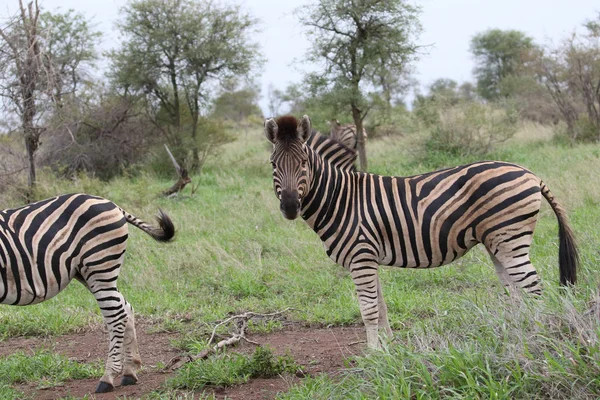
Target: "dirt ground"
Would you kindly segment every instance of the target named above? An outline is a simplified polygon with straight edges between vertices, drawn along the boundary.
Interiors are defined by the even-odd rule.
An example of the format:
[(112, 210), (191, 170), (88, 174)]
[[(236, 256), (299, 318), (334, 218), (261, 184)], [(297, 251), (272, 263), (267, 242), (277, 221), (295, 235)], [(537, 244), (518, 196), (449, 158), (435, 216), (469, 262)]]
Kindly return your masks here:
[[(312, 376), (322, 373), (334, 374), (345, 367), (344, 360), (350, 356), (359, 354), (365, 350), (363, 326), (312, 329), (291, 325), (284, 330), (265, 335), (247, 335), (250, 339), (264, 345), (269, 345), (276, 354), (291, 354), (307, 376)], [(171, 333), (147, 333), (152, 328), (139, 323), (138, 330), (138, 338), (144, 369), (138, 374), (139, 382), (135, 386), (116, 387), (114, 392), (91, 396), (97, 400), (116, 399), (124, 396), (128, 398), (138, 398), (159, 388), (171, 374), (157, 370), (157, 363), (166, 364), (181, 352), (170, 345), (170, 341), (178, 336)], [(17, 338), (0, 342), (0, 357), (19, 350), (28, 351), (40, 348), (48, 348), (80, 362), (91, 362), (97, 360), (105, 361), (108, 344), (108, 335), (100, 328), (79, 334), (74, 334), (45, 339), (35, 338)], [(284, 392), (301, 379), (293, 375), (268, 379), (254, 379), (243, 385), (225, 388), (207, 388), (206, 390), (214, 393), (218, 399), (247, 400), (252, 399), (273, 399), (278, 392)], [(66, 382), (63, 386), (40, 390), (32, 386), (18, 388), (40, 400), (58, 399), (67, 396), (79, 398), (94, 392), (98, 379), (86, 379)], [(254, 345), (245, 342), (228, 351), (249, 352), (254, 350)]]

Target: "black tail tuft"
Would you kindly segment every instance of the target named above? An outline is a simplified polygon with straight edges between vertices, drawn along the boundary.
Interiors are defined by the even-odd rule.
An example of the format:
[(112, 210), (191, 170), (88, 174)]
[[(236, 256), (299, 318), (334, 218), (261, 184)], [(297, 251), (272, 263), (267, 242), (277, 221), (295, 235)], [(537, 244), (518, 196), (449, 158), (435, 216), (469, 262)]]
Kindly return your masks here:
[(554, 198), (547, 185), (540, 181), (540, 186), (541, 192), (548, 202), (553, 210), (558, 220), (559, 228), (559, 266), (560, 284), (564, 286), (575, 285), (577, 278), (577, 270), (579, 262), (577, 247), (574, 235), (568, 223), (568, 219), (565, 211)]
[(559, 262), (560, 284), (564, 286), (571, 285), (575, 285), (577, 278), (577, 267), (579, 260), (578, 253), (573, 233), (567, 224), (559, 218)]
[(154, 239), (162, 242), (166, 242), (172, 239), (175, 235), (175, 228), (173, 223), (170, 218), (163, 210), (159, 209), (159, 212), (157, 218), (158, 223), (161, 231), (157, 230), (151, 234)]

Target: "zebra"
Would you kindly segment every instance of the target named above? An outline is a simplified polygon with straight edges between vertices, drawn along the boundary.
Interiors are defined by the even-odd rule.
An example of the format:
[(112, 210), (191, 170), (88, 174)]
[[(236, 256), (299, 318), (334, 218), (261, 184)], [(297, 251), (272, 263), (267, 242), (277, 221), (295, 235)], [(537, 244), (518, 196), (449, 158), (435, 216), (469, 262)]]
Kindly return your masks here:
[[(346, 124), (342, 125), (336, 118), (328, 122), (330, 126), (330, 138), (335, 141), (339, 143), (343, 144), (349, 148), (353, 149), (357, 149), (357, 142), (356, 125), (352, 124)], [(365, 141), (368, 137), (367, 133), (363, 126), (363, 134)]]
[(339, 141), (335, 138), (325, 136), (316, 131), (313, 130), (306, 144), (315, 150), (322, 157), (339, 168), (352, 171), (356, 170), (355, 164), (357, 156), (356, 149), (349, 147), (345, 141)]
[(55, 197), (18, 208), (0, 211), (0, 304), (24, 306), (39, 303), (55, 296), (74, 278), (81, 282), (96, 298), (109, 332), (109, 351), (104, 374), (96, 389), (97, 394), (114, 390), (114, 379), (122, 373), (122, 386), (137, 383), (136, 371), (141, 364), (136, 335), (133, 308), (124, 298), (117, 288), (116, 282), (125, 256), (128, 234), (127, 222), (142, 230), (158, 241), (167, 242), (174, 237), (175, 229), (171, 219), (159, 209), (158, 228), (145, 223), (108, 200), (85, 194), (69, 194)]
[(526, 169), (514, 164), (496, 161), (484, 161), (408, 177), (383, 176), (339, 168), (306, 143), (310, 137), (311, 121), (306, 115), (299, 121), (291, 115), (264, 121), (264, 133), (273, 146), (271, 157), (274, 188), (284, 217), (293, 221), (299, 214), (322, 240), (327, 254), (331, 259), (349, 270), (356, 288), (361, 314), (366, 330), (368, 348), (380, 348), (379, 335), (390, 338), (392, 334), (387, 316), (387, 311), (377, 271), (380, 265), (408, 268), (432, 268), (453, 262), (477, 244), (482, 243), (489, 253), (502, 284), (536, 294), (541, 294), (541, 282), (528, 256), (542, 196), (548, 201), (558, 219), (559, 229), (559, 270), (561, 285), (575, 284), (578, 260), (577, 247), (564, 210), (541, 179)]

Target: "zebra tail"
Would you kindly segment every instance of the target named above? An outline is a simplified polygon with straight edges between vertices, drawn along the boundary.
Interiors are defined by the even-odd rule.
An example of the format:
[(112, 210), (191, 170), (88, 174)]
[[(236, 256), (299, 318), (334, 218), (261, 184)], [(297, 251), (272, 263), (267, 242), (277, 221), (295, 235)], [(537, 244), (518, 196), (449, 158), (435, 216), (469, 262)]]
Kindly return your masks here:
[(161, 242), (166, 242), (172, 239), (175, 234), (175, 228), (173, 222), (167, 214), (159, 208), (158, 216), (156, 217), (159, 227), (156, 227), (148, 224), (122, 209), (121, 210), (128, 223), (133, 225), (150, 235), (154, 239)]
[(579, 262), (579, 258), (578, 251), (574, 234), (569, 225), (567, 216), (565, 211), (562, 207), (556, 200), (545, 183), (540, 182), (540, 186), (542, 194), (546, 199), (552, 208), (558, 220), (559, 226), (559, 262), (560, 284), (564, 286), (575, 284), (577, 279), (577, 270)]

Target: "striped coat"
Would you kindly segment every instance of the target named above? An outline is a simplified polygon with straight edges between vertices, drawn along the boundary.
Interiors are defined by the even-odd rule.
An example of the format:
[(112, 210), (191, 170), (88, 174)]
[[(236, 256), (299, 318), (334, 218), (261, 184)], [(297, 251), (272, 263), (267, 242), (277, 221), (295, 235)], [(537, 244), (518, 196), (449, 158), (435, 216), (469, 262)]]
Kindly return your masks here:
[(305, 144), (310, 137), (310, 120), (305, 116), (300, 122), (290, 116), (265, 122), (265, 134), (273, 144), (274, 185), (280, 199), (282, 214), (291, 220), (299, 214), (322, 240), (328, 255), (337, 263), (349, 269), (357, 290), (361, 312), (367, 331), (367, 341), (370, 347), (378, 347), (379, 326), (387, 336), (391, 333), (377, 273), (379, 265), (413, 268), (430, 268), (450, 263), (481, 242), (489, 253), (503, 284), (517, 287), (533, 293), (541, 293), (541, 283), (529, 258), (529, 250), (542, 199), (548, 200), (558, 219), (560, 243), (559, 264), (562, 284), (574, 284), (576, 279), (577, 251), (565, 213), (540, 178), (524, 168), (508, 163), (491, 161), (475, 163), (411, 177), (383, 176), (339, 168), (313, 147)]
[(128, 236), (128, 223), (133, 224), (159, 241), (169, 241), (174, 235), (174, 227), (168, 216), (161, 211), (158, 218), (159, 228), (152, 227), (105, 199), (83, 194), (70, 194), (56, 197), (14, 209), (0, 211), (0, 304), (27, 305), (38, 303), (54, 297), (75, 278), (84, 284), (96, 298), (109, 331), (110, 347), (105, 373), (101, 380), (96, 392), (111, 391), (114, 387), (114, 378), (123, 373), (122, 384), (132, 384), (137, 381), (136, 370), (141, 364), (135, 332), (133, 309), (125, 300), (117, 288), (116, 282), (124, 259)]

